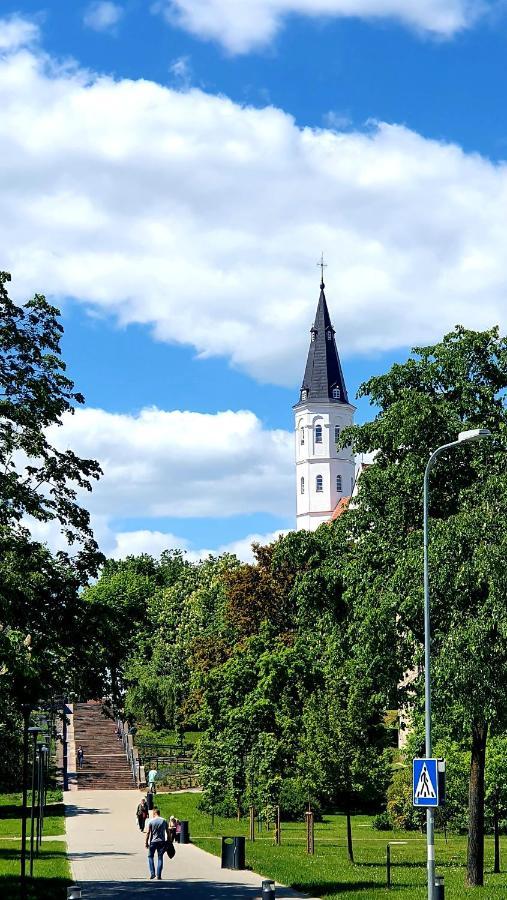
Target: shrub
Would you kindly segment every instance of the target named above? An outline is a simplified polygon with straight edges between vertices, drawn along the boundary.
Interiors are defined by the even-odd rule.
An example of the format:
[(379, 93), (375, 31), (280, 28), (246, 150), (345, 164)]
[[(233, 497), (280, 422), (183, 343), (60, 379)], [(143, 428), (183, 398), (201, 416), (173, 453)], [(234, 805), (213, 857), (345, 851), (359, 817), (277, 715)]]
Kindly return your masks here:
[[(304, 817), (309, 801), (308, 789), (298, 777), (282, 779), (281, 787), (279, 797), (279, 802), (282, 819), (286, 821), (301, 821)], [(314, 813), (315, 820), (321, 820), (321, 811), (320, 804), (311, 797), (311, 808)]]
[(386, 811), (373, 817), (372, 824), (372, 829), (380, 831), (389, 831), (393, 829), (393, 826), (388, 813)]

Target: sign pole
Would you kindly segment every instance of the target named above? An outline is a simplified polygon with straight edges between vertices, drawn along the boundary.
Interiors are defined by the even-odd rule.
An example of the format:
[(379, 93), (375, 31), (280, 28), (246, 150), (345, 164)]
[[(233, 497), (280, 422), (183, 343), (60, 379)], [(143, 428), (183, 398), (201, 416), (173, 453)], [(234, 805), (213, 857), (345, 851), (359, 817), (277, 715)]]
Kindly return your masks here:
[[(425, 660), (425, 754), (427, 759), (431, 758), (432, 754), (431, 727), (431, 683), (430, 660), (430, 605), (428, 543), (429, 539), (428, 518), (429, 496), (429, 474), (436, 455), (434, 453), (428, 461), (425, 471), (424, 479), (423, 510), (424, 558), (424, 628), (425, 650), (424, 656)], [(427, 808), (427, 865), (428, 887), (428, 900), (435, 900), (435, 855), (434, 832), (434, 808)]]

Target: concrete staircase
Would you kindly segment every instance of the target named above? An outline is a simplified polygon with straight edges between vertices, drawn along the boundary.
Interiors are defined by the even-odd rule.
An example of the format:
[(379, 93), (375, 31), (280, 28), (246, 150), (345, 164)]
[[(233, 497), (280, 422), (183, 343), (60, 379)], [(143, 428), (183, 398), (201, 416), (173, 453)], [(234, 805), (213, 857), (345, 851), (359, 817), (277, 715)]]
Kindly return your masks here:
[(77, 769), (77, 787), (81, 790), (128, 790), (134, 789), (132, 777), (122, 745), (115, 733), (115, 723), (103, 714), (100, 700), (74, 704), (74, 736), (76, 749), (80, 744), (84, 752), (84, 764), (82, 769)]

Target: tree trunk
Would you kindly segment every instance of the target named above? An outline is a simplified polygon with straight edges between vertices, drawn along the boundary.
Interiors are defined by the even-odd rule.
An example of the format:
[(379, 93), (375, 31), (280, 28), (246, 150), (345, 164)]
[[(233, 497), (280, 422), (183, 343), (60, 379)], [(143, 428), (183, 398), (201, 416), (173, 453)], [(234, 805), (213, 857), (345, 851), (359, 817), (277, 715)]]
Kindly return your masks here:
[(488, 726), (485, 722), (474, 722), (472, 728), (472, 743), (471, 764), (469, 788), (469, 821), (467, 871), (466, 883), (470, 886), (483, 886), (484, 856), (484, 785), (486, 746)]
[(354, 863), (353, 846), (352, 840), (351, 817), (350, 812), (347, 812), (346, 816), (347, 826), (347, 846), (348, 858), (351, 863)]
[(494, 815), (494, 873), (496, 874), (500, 873), (500, 853), (499, 830), (499, 815), (498, 808), (499, 807), (495, 806)]

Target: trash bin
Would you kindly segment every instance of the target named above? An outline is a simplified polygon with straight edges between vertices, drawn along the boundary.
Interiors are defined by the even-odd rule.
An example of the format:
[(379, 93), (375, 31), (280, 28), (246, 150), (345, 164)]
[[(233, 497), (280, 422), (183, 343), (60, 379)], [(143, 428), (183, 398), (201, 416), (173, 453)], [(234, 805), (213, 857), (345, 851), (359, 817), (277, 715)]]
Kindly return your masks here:
[(221, 867), (236, 870), (241, 870), (245, 868), (245, 837), (222, 837), (221, 860)]
[(189, 824), (188, 820), (181, 820), (180, 823), (180, 827), (179, 844), (187, 844), (190, 842), (189, 833)]
[(438, 876), (438, 874), (435, 878), (435, 900), (445, 900), (444, 895), (444, 876)]
[(153, 798), (153, 793), (150, 791), (148, 791), (146, 797), (148, 808), (150, 810), (152, 810), (154, 805)]
[(275, 900), (275, 882), (270, 880), (262, 880), (262, 900)]

